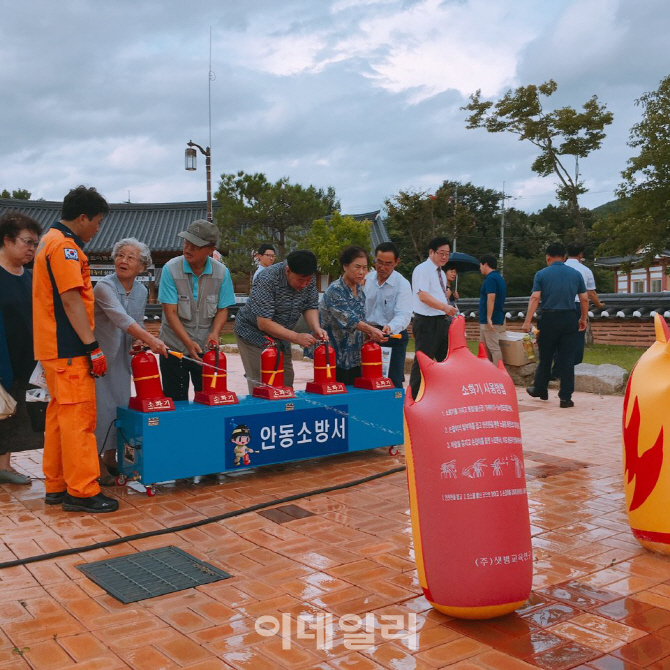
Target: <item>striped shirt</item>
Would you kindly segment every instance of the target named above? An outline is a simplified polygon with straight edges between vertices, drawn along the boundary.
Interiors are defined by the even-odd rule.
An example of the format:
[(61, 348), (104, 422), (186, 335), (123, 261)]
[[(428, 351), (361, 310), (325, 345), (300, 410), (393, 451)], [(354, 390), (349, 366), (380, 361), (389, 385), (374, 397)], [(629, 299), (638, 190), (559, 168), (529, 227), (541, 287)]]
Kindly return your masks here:
[[(235, 319), (234, 329), (237, 336), (256, 347), (265, 348), (267, 344), (266, 334), (257, 327), (257, 317), (270, 319), (285, 328), (292, 329), (305, 311), (318, 308), (318, 293), (314, 276), (306, 289), (297, 291), (289, 286), (286, 273), (287, 263), (286, 261), (272, 265), (264, 270), (253, 283), (249, 299), (239, 311)], [(283, 343), (285, 347), (290, 345)]]

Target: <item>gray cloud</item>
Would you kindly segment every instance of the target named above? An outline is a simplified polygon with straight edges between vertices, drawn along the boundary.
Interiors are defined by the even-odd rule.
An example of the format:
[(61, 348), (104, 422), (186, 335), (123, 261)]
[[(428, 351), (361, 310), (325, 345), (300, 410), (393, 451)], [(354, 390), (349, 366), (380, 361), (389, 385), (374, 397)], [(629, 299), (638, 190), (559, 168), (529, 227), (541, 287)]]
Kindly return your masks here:
[(185, 142), (208, 143), (209, 30), (212, 26), (212, 139), (214, 175), (239, 170), (266, 172), (270, 180), (285, 176), (299, 182), (335, 187), (346, 211), (372, 210), (401, 188), (434, 189), (445, 179), (460, 179), (514, 193), (515, 205), (533, 211), (553, 201), (553, 179), (537, 179), (530, 170), (534, 149), (510, 136), (465, 130), (463, 106), (469, 93), (481, 87), (485, 95), (498, 96), (507, 88), (553, 78), (559, 83), (556, 105), (579, 105), (595, 93), (616, 115), (602, 150), (583, 162), (582, 171), (592, 192), (582, 200), (589, 207), (610, 200), (631, 150), (626, 145), (630, 126), (640, 118), (633, 99), (656, 87), (663, 76), (670, 11), (662, 0), (556, 0), (550, 3), (513, 0), (366, 0), (206, 1), (188, 4), (176, 0), (100, 3), (89, 0), (28, 0), (4, 9), (0, 47), (0, 85), (2, 89), (0, 186), (29, 188), (35, 196), (58, 200), (76, 182), (94, 184), (114, 202), (130, 198), (141, 202), (204, 199), (204, 169), (188, 174), (182, 169)]

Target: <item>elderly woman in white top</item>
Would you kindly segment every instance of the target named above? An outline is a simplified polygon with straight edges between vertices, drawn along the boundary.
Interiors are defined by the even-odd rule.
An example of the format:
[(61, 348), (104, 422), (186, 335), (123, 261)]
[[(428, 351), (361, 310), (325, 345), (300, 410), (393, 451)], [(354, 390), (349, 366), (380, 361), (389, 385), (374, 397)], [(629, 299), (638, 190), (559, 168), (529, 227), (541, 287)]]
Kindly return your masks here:
[(135, 340), (140, 340), (154, 352), (167, 356), (167, 347), (161, 340), (144, 330), (143, 321), (148, 292), (146, 288), (136, 279), (137, 275), (145, 271), (152, 263), (150, 251), (147, 245), (133, 238), (126, 238), (116, 243), (112, 250), (115, 272), (100, 279), (94, 287), (95, 305), (95, 336), (107, 359), (108, 369), (106, 376), (96, 379), (97, 416), (96, 437), (101, 460), (101, 485), (114, 485), (116, 443), (116, 430), (114, 424), (117, 406), (127, 406), (131, 391), (131, 349)]

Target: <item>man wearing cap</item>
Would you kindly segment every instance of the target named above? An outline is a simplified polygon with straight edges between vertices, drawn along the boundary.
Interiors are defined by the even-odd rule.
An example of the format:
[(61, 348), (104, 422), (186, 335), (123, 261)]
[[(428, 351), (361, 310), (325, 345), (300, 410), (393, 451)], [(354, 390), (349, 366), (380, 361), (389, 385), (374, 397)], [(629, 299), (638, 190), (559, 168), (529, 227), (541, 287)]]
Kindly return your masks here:
[[(235, 320), (235, 334), (250, 393), (258, 386), (261, 375), (261, 355), (270, 338), (278, 343), (284, 354), (284, 379), (287, 386), (293, 386), (294, 374), (291, 352), (291, 342), (305, 348), (314, 345), (319, 340), (328, 340), (327, 334), (320, 325), (318, 311), (318, 293), (316, 285), (317, 258), (310, 250), (296, 250), (288, 254), (286, 261), (273, 265), (262, 272), (252, 286), (249, 299), (239, 311)], [(301, 315), (313, 333), (299, 333), (293, 330)]]
[[(204, 351), (219, 344), (219, 336), (227, 319), (228, 307), (235, 304), (235, 297), (230, 273), (224, 265), (210, 256), (219, 241), (219, 231), (216, 225), (204, 220), (197, 220), (177, 236), (183, 238), (183, 255), (172, 259), (165, 265), (162, 272), (158, 297), (163, 307), (163, 317), (159, 336), (169, 348), (183, 353), (189, 357), (198, 360)], [(189, 377), (196, 392), (201, 390), (201, 365), (169, 356), (160, 360), (164, 393), (175, 401), (188, 399)]]

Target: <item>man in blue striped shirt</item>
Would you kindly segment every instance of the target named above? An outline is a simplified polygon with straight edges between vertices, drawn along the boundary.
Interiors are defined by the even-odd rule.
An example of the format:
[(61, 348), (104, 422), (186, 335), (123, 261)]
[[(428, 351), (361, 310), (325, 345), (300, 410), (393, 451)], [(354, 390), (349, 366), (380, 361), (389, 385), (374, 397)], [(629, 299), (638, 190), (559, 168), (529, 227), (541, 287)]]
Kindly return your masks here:
[[(292, 387), (294, 378), (291, 354), (291, 342), (304, 348), (312, 346), (319, 340), (328, 340), (327, 335), (320, 325), (318, 313), (318, 294), (315, 278), (317, 263), (315, 255), (306, 249), (290, 252), (285, 262), (275, 264), (261, 272), (253, 285), (248, 302), (241, 308), (236, 317), (234, 330), (250, 393), (260, 382), (260, 356), (270, 337), (278, 342), (284, 352), (284, 384)], [(302, 314), (312, 333), (299, 333), (292, 330)]]

